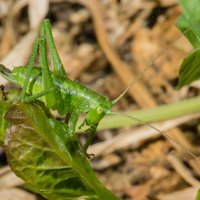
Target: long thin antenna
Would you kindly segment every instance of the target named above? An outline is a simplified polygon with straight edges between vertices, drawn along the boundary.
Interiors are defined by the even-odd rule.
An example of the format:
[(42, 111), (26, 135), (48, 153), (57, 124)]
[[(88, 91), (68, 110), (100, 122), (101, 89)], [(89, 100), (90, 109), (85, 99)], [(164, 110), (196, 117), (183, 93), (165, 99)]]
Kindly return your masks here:
[(186, 152), (194, 158), (200, 162), (200, 159), (190, 151), (184, 146), (180, 143), (175, 140), (170, 136), (163, 131), (150, 124), (139, 119), (129, 115), (123, 113), (117, 112), (113, 112), (110, 114), (119, 115), (120, 115), (129, 119), (139, 122), (139, 123), (151, 128), (165, 136), (165, 137), (169, 139), (177, 145), (179, 146)]
[(128, 87), (115, 99), (112, 101), (112, 105), (116, 104), (127, 92), (144, 74), (148, 69), (152, 67), (156, 60), (162, 56), (167, 50), (173, 46), (175, 42), (181, 38), (189, 29), (190, 31), (190, 27), (188, 27), (169, 44), (156, 56), (151, 60), (149, 64), (145, 67), (143, 71), (138, 74), (138, 76), (134, 79), (132, 81)]

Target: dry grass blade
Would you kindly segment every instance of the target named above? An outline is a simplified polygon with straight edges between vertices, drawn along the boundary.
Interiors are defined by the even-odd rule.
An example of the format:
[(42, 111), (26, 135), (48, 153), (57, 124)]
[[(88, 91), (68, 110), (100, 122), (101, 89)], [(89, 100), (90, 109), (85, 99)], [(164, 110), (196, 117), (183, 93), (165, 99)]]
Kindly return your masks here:
[(31, 29), (37, 28), (39, 25), (42, 19), (46, 16), (49, 9), (49, 0), (31, 0), (29, 4), (29, 17), (30, 25)]
[(200, 183), (197, 179), (193, 177), (192, 173), (183, 165), (179, 159), (172, 155), (168, 155), (168, 161), (172, 164), (173, 168), (178, 172), (176, 173), (179, 173), (184, 180), (192, 186), (199, 187), (200, 187)]
[(19, 178), (11, 171), (9, 167), (4, 168), (0, 169), (0, 189), (5, 188), (17, 187), (23, 185), (24, 183), (24, 181), (23, 181)]
[(13, 188), (8, 188), (10, 189), (1, 189), (0, 192), (0, 197), (3, 197), (3, 200), (35, 200), (38, 198), (34, 195), (29, 193), (22, 190)]
[(195, 199), (196, 194), (199, 188), (197, 187), (191, 187), (184, 189), (174, 192), (173, 192), (169, 194), (163, 194), (158, 196), (158, 200), (176, 200), (174, 199), (181, 200), (191, 200)]

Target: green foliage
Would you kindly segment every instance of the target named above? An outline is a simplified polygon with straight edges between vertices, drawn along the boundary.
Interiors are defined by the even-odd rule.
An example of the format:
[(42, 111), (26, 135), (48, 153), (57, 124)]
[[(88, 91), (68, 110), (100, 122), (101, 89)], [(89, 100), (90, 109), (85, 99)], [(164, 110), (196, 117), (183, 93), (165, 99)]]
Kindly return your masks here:
[(179, 80), (178, 89), (184, 86), (188, 85), (194, 81), (200, 79), (200, 49), (197, 49), (191, 53), (185, 58), (184, 59), (181, 65), (179, 73)]
[(194, 0), (190, 1), (186, 0), (180, 0), (180, 4), (181, 4), (183, 10), (183, 14), (182, 15), (179, 19), (177, 23), (177, 27), (182, 31), (193, 46), (196, 49), (191, 54), (184, 59), (181, 65), (179, 75), (179, 81), (177, 89), (178, 88), (179, 89), (184, 86), (189, 84), (196, 80), (200, 79), (200, 61), (198, 61), (198, 57), (200, 57), (200, 49), (199, 51), (200, 45), (200, 14), (199, 16), (200, 10), (200, 0)]
[(53, 118), (48, 118), (40, 106), (31, 104), (18, 104), (10, 108), (5, 117), (9, 121), (10, 125), (7, 133), (5, 149), (9, 164), (14, 172), (25, 181), (27, 187), (33, 191), (42, 195), (48, 199), (53, 200), (58, 200), (77, 199), (81, 197), (85, 199), (104, 199), (111, 200), (118, 199), (101, 184), (96, 177), (85, 156), (82, 152), (79, 144), (76, 139), (68, 134), (67, 126)]
[(3, 146), (5, 140), (6, 134), (6, 130), (8, 127), (8, 123), (4, 118), (4, 116), (7, 111), (12, 104), (2, 101), (0, 101), (0, 146)]
[(198, 190), (195, 200), (200, 200), (200, 190)]
[(200, 46), (200, 25), (199, 27), (200, 21), (200, 14), (199, 16), (200, 10), (200, 0), (194, 0), (190, 1), (186, 0), (179, 0), (179, 2), (182, 8), (183, 12), (183, 13), (179, 18), (177, 22), (177, 26), (185, 35), (194, 47), (195, 48), (199, 48)]

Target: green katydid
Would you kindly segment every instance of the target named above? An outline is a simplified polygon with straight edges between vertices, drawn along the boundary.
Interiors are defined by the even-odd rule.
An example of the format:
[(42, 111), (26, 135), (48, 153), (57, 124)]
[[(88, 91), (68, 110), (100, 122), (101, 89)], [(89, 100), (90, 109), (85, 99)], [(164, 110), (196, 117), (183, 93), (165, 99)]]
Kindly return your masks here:
[[(117, 113), (112, 111), (112, 106), (118, 102), (127, 92), (129, 88), (133, 86), (136, 81), (152, 66), (156, 59), (160, 57), (163, 53), (158, 55), (138, 76), (135, 80), (132, 81), (128, 88), (126, 88), (122, 94), (114, 100), (110, 101), (104, 97), (75, 81), (68, 79), (55, 46), (51, 30), (51, 26), (49, 20), (44, 20), (41, 24), (39, 37), (35, 41), (29, 62), (28, 67), (17, 67), (10, 71), (2, 65), (0, 65), (0, 72), (4, 78), (14, 83), (20, 84), (22, 86), (22, 90), (18, 100), (21, 102), (30, 102), (39, 98), (43, 101), (48, 108), (58, 111), (60, 115), (65, 115), (69, 118), (67, 122), (69, 133), (74, 136), (75, 129), (79, 115), (83, 112), (87, 114), (81, 126), (86, 125), (89, 127), (86, 131), (88, 138), (83, 148), (84, 153), (86, 153), (88, 147), (91, 143), (99, 122), (106, 114), (117, 114), (138, 121), (142, 124), (146, 125), (161, 133), (176, 143), (174, 140), (165, 133), (157, 128), (131, 116), (128, 116), (122, 113)], [(53, 69), (49, 69), (47, 58), (46, 40), (48, 43), (53, 63)], [(39, 49), (39, 67), (34, 67), (35, 60)], [(189, 151), (183, 147), (190, 155), (198, 159), (197, 157)], [(29, 93), (29, 96), (25, 95)]]
[[(93, 135), (96, 130), (98, 124), (105, 114), (112, 113), (111, 108), (114, 103), (110, 101), (104, 97), (94, 92), (82, 85), (76, 82), (69, 80), (66, 75), (64, 69), (57, 52), (53, 39), (49, 20), (44, 20), (41, 24), (40, 32), (40, 36), (36, 40), (33, 46), (33, 49), (28, 66), (29, 67), (17, 67), (11, 72), (1, 65), (1, 74), (7, 79), (12, 82), (20, 84), (22, 87), (22, 91), (19, 100), (22, 102), (29, 102), (41, 96), (46, 106), (54, 110), (56, 110), (61, 114), (70, 114), (70, 117), (68, 123), (70, 133), (73, 134), (75, 130), (76, 123), (81, 112), (87, 113), (86, 119), (84, 121), (82, 125), (87, 124), (89, 127), (87, 131), (89, 137), (84, 147), (84, 152), (91, 142)], [(48, 67), (48, 64), (46, 50), (46, 38), (50, 47), (53, 63), (53, 68), (52, 73)], [(40, 64), (41, 68), (33, 68), (34, 64), (37, 54), (39, 48), (39, 56)], [(28, 98), (25, 93), (31, 94)]]

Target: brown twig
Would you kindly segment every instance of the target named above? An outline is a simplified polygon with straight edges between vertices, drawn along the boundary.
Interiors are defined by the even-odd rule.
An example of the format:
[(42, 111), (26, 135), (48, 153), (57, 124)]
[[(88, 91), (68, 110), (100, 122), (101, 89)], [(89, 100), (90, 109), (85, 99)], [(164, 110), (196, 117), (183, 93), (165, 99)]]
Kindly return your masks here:
[[(129, 86), (132, 80), (137, 77), (129, 70), (130, 66), (126, 63), (120, 59), (116, 51), (111, 45), (107, 37), (102, 15), (102, 13), (100, 9), (101, 7), (98, 2), (97, 0), (77, 0), (77, 2), (81, 4), (87, 8), (90, 12), (94, 23), (94, 26), (96, 34), (99, 44), (101, 47), (105, 55), (111, 64), (113, 68), (125, 85), (127, 87)], [(156, 104), (153, 98), (144, 85), (141, 81), (137, 81), (137, 86), (133, 87), (128, 91), (131, 96), (135, 99), (139, 106), (144, 107), (151, 107), (156, 106)]]
[(185, 167), (179, 159), (172, 155), (168, 155), (168, 160), (172, 165), (177, 172), (178, 173), (179, 173), (184, 180), (191, 185), (195, 187), (200, 187), (200, 181), (193, 177), (192, 173)]

